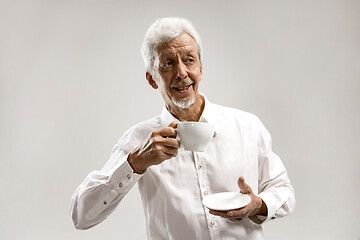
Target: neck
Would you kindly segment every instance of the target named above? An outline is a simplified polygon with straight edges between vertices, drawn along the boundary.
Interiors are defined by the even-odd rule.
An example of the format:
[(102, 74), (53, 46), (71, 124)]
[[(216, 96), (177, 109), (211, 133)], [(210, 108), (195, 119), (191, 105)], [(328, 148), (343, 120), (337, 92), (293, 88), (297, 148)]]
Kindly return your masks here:
[(173, 104), (169, 105), (167, 105), (167, 108), (171, 114), (179, 120), (179, 121), (184, 122), (188, 121), (198, 122), (202, 114), (203, 110), (205, 106), (205, 101), (204, 97), (197, 94), (195, 98), (195, 102), (190, 107), (185, 109), (181, 108), (178, 107)]

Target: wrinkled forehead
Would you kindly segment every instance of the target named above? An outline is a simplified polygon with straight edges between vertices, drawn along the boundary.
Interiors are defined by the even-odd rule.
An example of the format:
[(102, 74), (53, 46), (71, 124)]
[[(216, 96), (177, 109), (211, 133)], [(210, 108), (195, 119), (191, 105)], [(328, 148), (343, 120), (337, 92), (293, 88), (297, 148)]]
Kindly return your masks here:
[(181, 34), (181, 35), (167, 43), (162, 44), (158, 46), (155, 50), (155, 51), (159, 58), (166, 57), (166, 56), (183, 55), (198, 55), (198, 50), (196, 46), (196, 44), (193, 38), (189, 35), (185, 33)]

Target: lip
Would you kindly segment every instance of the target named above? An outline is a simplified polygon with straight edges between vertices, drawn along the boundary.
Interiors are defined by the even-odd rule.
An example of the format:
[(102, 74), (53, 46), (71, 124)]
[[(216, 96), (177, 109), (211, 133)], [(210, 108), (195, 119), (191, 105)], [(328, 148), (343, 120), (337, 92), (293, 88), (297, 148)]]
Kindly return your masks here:
[(183, 94), (188, 92), (193, 84), (189, 84), (189, 85), (178, 87), (172, 87), (172, 89), (173, 89), (177, 92)]

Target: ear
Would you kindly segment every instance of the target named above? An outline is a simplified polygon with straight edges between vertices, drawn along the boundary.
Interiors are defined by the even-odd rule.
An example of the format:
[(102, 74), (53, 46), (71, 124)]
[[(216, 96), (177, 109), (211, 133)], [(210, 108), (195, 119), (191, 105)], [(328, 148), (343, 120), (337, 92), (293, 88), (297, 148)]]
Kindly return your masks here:
[(149, 72), (146, 72), (146, 78), (148, 82), (151, 86), (152, 88), (157, 89), (158, 87), (158, 86), (152, 76)]
[(203, 70), (201, 66), (200, 71), (200, 82), (202, 79), (202, 70)]

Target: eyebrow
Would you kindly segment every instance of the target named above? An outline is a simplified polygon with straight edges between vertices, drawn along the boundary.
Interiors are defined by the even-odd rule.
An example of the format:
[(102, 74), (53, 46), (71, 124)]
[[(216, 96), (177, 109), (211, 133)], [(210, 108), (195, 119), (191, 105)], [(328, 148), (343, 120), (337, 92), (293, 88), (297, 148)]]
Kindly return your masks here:
[[(165, 58), (169, 58), (174, 56), (173, 52), (171, 51), (164, 51), (159, 54), (159, 59), (161, 60)], [(181, 52), (181, 56), (189, 56), (194, 57), (196, 56), (196, 52), (192, 49), (186, 49), (185, 51)]]

